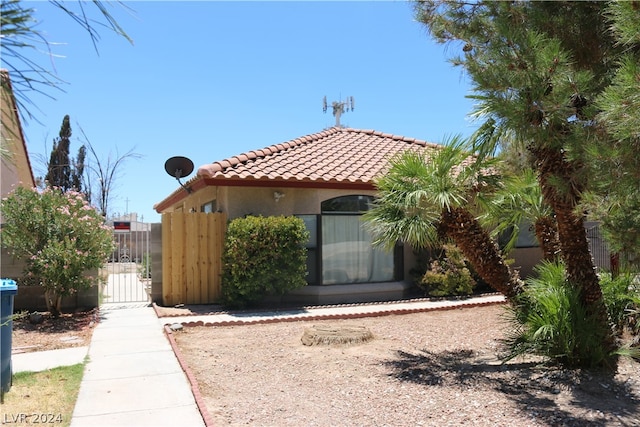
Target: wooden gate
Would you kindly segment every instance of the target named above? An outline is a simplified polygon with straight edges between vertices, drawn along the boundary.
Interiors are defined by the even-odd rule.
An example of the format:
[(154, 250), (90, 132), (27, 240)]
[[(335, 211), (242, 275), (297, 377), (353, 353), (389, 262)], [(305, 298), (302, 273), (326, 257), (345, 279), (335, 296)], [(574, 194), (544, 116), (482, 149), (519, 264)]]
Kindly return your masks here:
[(222, 213), (192, 213), (174, 212), (162, 214), (162, 292), (164, 305), (189, 304), (210, 304), (218, 301), (221, 294), (220, 278), (222, 270), (221, 258), (223, 250), (226, 227), (226, 215)]

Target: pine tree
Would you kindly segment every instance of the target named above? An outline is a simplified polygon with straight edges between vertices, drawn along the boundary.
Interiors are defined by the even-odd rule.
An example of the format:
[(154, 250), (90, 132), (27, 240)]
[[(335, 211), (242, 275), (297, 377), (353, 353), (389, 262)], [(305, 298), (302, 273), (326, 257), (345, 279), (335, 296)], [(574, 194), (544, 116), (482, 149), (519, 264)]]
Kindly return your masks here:
[[(582, 303), (599, 321), (604, 331), (608, 326), (608, 317), (599, 282), (589, 250), (584, 224), (585, 218), (579, 208), (586, 191), (593, 183), (587, 167), (589, 160), (587, 147), (602, 142), (596, 119), (598, 111), (593, 101), (610, 85), (615, 63), (621, 49), (614, 42), (605, 16), (606, 2), (485, 2), (439, 1), (418, 1), (416, 8), (418, 19), (425, 23), (437, 42), (451, 42), (461, 48), (460, 56), (453, 58), (453, 63), (464, 67), (473, 82), (473, 97), (477, 102), (476, 116), (484, 120), (476, 136), (476, 149), (480, 156), (493, 154), (503, 136), (508, 136), (521, 151), (527, 151), (538, 178), (544, 200), (555, 214), (562, 259), (566, 267), (567, 283), (577, 289)], [(602, 345), (611, 352), (615, 349), (614, 337), (610, 333), (602, 338)]]
[[(84, 193), (88, 192), (83, 187), (83, 178), (85, 167), (86, 152), (86, 148), (83, 144), (78, 150), (78, 153), (76, 157), (73, 161), (73, 168), (71, 172), (71, 182), (72, 188), (76, 191)], [(90, 197), (87, 193), (87, 200), (90, 201)]]
[(596, 101), (600, 111), (597, 118), (607, 134), (604, 144), (591, 144), (588, 148), (593, 160), (589, 162), (591, 174), (599, 177), (587, 206), (595, 219), (602, 221), (603, 231), (612, 250), (623, 253), (628, 261), (640, 262), (640, 91), (640, 4), (636, 2), (615, 2), (608, 7), (607, 11), (612, 23), (611, 27), (618, 43), (622, 48), (624, 53), (616, 63), (617, 68), (612, 83), (600, 96)]
[(80, 146), (76, 159), (70, 157), (70, 144), (72, 133), (69, 115), (65, 115), (62, 122), (58, 137), (54, 141), (48, 165), (48, 171), (45, 177), (46, 186), (59, 188), (63, 193), (71, 190), (83, 192), (83, 177), (85, 168), (86, 148), (84, 145)]
[(53, 146), (48, 166), (48, 170), (45, 179), (47, 187), (59, 187), (63, 193), (72, 188), (71, 179), (71, 161), (69, 156), (70, 140), (72, 133), (70, 124), (69, 115), (64, 115), (58, 138), (54, 139)]

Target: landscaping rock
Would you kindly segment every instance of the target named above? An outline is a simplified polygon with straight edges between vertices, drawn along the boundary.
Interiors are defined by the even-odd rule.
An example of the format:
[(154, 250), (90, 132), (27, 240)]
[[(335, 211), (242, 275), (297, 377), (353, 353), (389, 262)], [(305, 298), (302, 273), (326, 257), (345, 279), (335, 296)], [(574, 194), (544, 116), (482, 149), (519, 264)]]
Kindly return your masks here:
[(179, 323), (175, 323), (169, 326), (172, 331), (181, 331), (183, 329), (183, 325)]
[(35, 324), (40, 324), (43, 322), (44, 318), (42, 314), (38, 312), (34, 312), (29, 315), (29, 319), (30, 323)]

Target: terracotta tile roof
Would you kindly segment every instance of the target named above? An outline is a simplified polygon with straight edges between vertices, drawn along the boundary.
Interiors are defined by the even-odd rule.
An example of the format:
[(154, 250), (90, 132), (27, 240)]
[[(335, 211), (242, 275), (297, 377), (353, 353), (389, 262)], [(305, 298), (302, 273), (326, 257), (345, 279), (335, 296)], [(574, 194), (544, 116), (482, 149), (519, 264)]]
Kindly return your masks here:
[(385, 170), (389, 158), (408, 149), (427, 149), (439, 146), (412, 138), (388, 134), (372, 130), (362, 130), (346, 128), (331, 128), (321, 132), (305, 136), (258, 150), (251, 151), (223, 160), (201, 166), (198, 170), (196, 179), (200, 178), (256, 181), (257, 180), (338, 183), (353, 183), (370, 184), (376, 176)]
[[(439, 145), (416, 139), (369, 130), (333, 127), (326, 130), (260, 149), (247, 152), (199, 167), (196, 176), (184, 185), (197, 189), (205, 185), (243, 185), (247, 186), (264, 185), (282, 186), (337, 187), (357, 186), (373, 188), (373, 179), (384, 172), (391, 157), (406, 150), (435, 150)], [(175, 202), (184, 191), (179, 189), (154, 207), (160, 211)]]

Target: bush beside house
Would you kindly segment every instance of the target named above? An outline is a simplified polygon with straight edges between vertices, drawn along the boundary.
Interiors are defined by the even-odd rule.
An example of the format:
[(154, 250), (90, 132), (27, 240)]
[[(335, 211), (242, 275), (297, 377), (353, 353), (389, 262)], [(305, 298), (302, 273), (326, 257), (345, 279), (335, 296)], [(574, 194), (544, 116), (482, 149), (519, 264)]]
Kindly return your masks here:
[(222, 292), (222, 303), (230, 307), (243, 307), (260, 301), (268, 296), (281, 295), (288, 291), (306, 286), (306, 251), (305, 244), (309, 236), (303, 221), (295, 217), (273, 216), (268, 217), (246, 216), (248, 217), (233, 219), (228, 226), (223, 257)]
[(473, 293), (476, 283), (462, 253), (459, 248), (452, 244), (448, 244), (443, 246), (442, 250), (439, 256), (431, 262), (428, 269), (417, 281), (417, 286), (428, 295), (436, 297), (469, 295)]
[(53, 316), (58, 315), (62, 307), (62, 298), (74, 294), (81, 289), (87, 289), (99, 283), (100, 277), (88, 275), (88, 271), (96, 271), (103, 265), (113, 248), (112, 229), (105, 225), (102, 217), (94, 208), (90, 206), (81, 194), (73, 191), (63, 192), (56, 188), (41, 191), (19, 187), (1, 202), (4, 222), (2, 233), (2, 245), (8, 249), (11, 255), (24, 260), (25, 264), (24, 271), (25, 277), (19, 281), (19, 285), (27, 281), (44, 287), (47, 308)]

